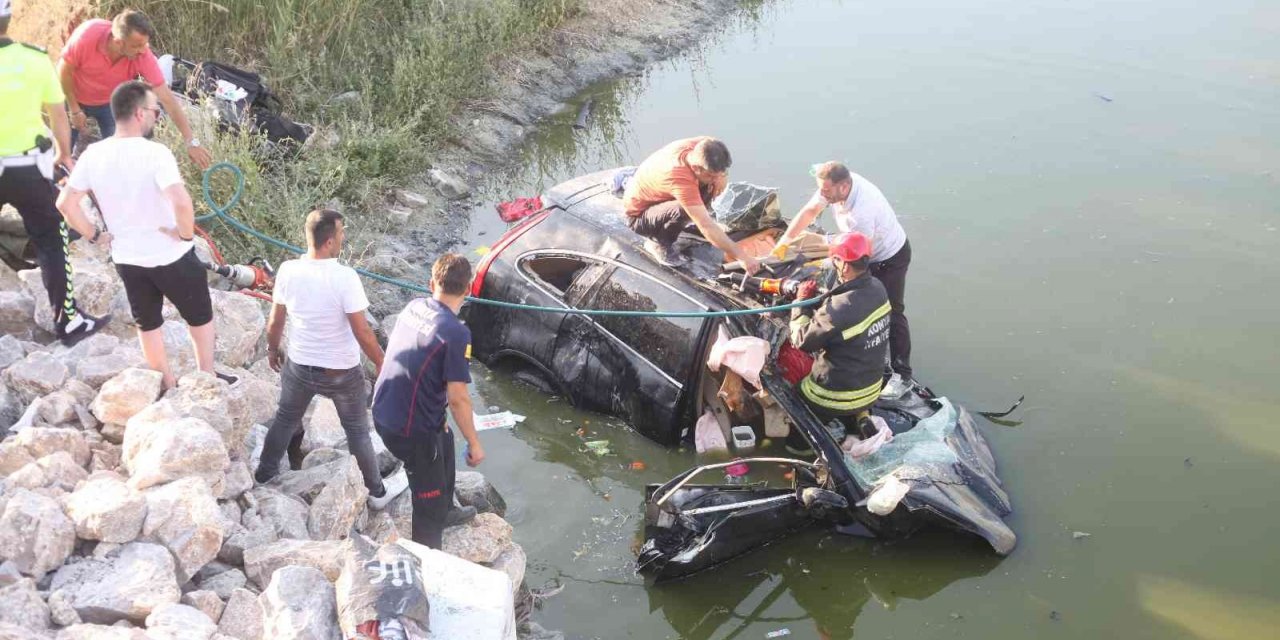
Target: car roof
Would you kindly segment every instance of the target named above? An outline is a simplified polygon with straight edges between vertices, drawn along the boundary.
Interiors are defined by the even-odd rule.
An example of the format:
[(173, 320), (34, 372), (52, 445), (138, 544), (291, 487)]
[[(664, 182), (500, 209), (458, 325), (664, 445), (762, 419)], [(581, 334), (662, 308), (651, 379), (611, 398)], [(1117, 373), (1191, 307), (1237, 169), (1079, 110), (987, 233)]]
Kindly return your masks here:
[[(689, 264), (678, 269), (655, 263), (643, 246), (644, 238), (627, 227), (623, 199), (613, 194), (610, 187), (611, 179), (617, 169), (609, 169), (579, 176), (554, 186), (544, 193), (544, 204), (560, 209), (573, 220), (557, 219), (554, 215), (540, 226), (547, 226), (549, 234), (530, 233), (524, 250), (537, 250), (533, 245), (550, 242), (545, 248), (551, 250), (571, 247), (549, 246), (561, 243), (563, 235), (554, 231), (569, 225), (579, 232), (573, 240), (579, 250), (590, 244), (601, 257), (612, 258), (668, 282), (683, 281), (687, 286), (682, 288), (692, 295), (694, 290), (698, 292), (697, 298), (712, 309), (741, 308), (759, 306), (756, 302), (716, 283), (714, 278), (720, 271), (723, 252), (703, 240), (682, 240), (679, 244), (690, 260)], [(581, 230), (593, 229), (598, 232), (598, 238), (582, 238)]]

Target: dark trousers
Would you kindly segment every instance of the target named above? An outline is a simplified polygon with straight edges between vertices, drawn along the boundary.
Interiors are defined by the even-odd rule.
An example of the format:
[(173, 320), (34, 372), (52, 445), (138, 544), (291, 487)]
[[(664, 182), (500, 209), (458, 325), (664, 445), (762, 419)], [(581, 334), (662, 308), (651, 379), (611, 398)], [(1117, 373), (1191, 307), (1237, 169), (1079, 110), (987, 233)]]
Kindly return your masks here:
[(67, 250), (68, 238), (67, 227), (55, 205), (57, 192), (52, 182), (45, 178), (35, 166), (23, 167), (5, 167), (0, 175), (0, 206), (11, 204), (19, 213), (28, 236), (36, 250), (36, 256), (45, 288), (58, 325), (64, 325), (75, 314), (74, 299), (70, 276), (72, 270)]
[[(101, 140), (113, 136), (116, 128), (116, 123), (109, 104), (94, 106), (81, 104), (81, 109), (87, 117), (92, 119), (97, 123)], [(79, 130), (72, 128), (71, 144), (74, 150), (79, 140)]]
[(668, 201), (651, 206), (638, 216), (627, 216), (627, 225), (637, 234), (651, 239), (664, 246), (671, 246), (676, 241), (680, 234), (691, 221), (688, 215), (676, 201)]
[(885, 287), (891, 307), (889, 344), (890, 364), (893, 370), (905, 379), (913, 378), (910, 363), (911, 342), (909, 325), (905, 312), (904, 298), (907, 273), (911, 258), (911, 247), (908, 239), (899, 251), (890, 258), (881, 262), (870, 264), (870, 271)]
[(381, 492), (382, 481), (370, 437), (370, 426), (367, 410), (367, 392), (362, 369), (358, 366), (347, 370), (316, 369), (285, 360), (280, 379), (281, 389), (278, 409), (266, 436), (255, 477), (260, 482), (266, 482), (277, 474), (281, 459), (293, 440), (302, 433), (302, 418), (314, 395), (321, 395), (332, 400), (346, 436), (349, 452), (355, 457), (367, 488), (373, 493)]
[(412, 541), (436, 549), (441, 549), (443, 532), (448, 514), (453, 504), (456, 467), (454, 438), (453, 433), (442, 428), (437, 433), (427, 434), (416, 432), (408, 437), (379, 428), (379, 433), (390, 452), (403, 462), (407, 474), (412, 506)]

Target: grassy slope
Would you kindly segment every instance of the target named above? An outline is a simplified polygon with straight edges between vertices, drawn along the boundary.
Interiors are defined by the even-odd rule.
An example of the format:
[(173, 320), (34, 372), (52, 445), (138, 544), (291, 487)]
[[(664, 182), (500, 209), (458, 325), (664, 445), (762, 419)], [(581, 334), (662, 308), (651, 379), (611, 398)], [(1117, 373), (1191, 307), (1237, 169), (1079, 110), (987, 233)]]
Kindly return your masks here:
[[(113, 15), (125, 6), (144, 10), (159, 30), (152, 48), (193, 60), (216, 59), (261, 72), (268, 86), (285, 100), (287, 113), (296, 120), (317, 124), (325, 143), (310, 149), (298, 159), (277, 168), (262, 171), (250, 162), (256, 141), (226, 134), (210, 141), (216, 157), (243, 166), (250, 181), (238, 215), (261, 230), (299, 243), (301, 215), (314, 206), (340, 200), (355, 231), (381, 231), (387, 223), (378, 213), (390, 187), (424, 171), (433, 152), (443, 146), (451, 133), (451, 117), (469, 102), (485, 98), (490, 87), (493, 61), (530, 43), (577, 11), (580, 0), (134, 0), (103, 0), (96, 15)], [(215, 227), (214, 232), (229, 258), (275, 253)], [(357, 91), (360, 98), (333, 102), (334, 95)], [(185, 165), (191, 186), (200, 184), (197, 170)]]

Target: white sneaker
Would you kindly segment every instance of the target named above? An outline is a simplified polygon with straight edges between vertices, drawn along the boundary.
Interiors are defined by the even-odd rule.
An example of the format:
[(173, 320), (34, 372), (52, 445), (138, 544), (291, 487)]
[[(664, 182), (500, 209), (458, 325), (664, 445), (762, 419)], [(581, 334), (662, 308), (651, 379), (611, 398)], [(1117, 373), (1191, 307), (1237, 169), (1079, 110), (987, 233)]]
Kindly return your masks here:
[(904, 381), (900, 374), (894, 373), (885, 384), (880, 394), (880, 398), (891, 399), (897, 399), (903, 396), (912, 386), (911, 380)]
[(382, 510), (396, 497), (406, 490), (408, 486), (407, 474), (402, 464), (389, 476), (383, 478), (384, 495), (380, 497), (376, 497), (371, 494), (367, 499), (367, 503), (370, 508), (376, 510)]

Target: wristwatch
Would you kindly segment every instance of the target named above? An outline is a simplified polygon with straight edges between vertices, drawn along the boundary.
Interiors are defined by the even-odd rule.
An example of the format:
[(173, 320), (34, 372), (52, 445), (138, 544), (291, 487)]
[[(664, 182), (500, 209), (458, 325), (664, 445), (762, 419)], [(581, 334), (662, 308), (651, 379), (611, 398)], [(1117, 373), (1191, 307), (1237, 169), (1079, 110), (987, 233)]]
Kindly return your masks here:
[(201, 147), (201, 144), (198, 138), (193, 138), (188, 142), (188, 146), (195, 148)]

